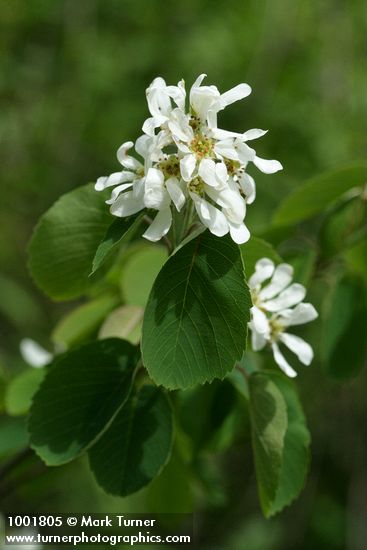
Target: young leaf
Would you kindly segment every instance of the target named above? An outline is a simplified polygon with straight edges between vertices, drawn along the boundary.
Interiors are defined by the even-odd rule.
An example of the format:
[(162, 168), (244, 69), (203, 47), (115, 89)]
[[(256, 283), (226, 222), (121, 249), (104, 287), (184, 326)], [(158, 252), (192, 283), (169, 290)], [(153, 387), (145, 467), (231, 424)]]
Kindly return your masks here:
[(118, 218), (114, 220), (108, 228), (107, 231), (98, 247), (93, 260), (92, 270), (91, 274), (98, 270), (111, 255), (118, 250), (122, 243), (127, 242), (132, 238), (142, 222), (144, 214), (140, 213), (126, 218)]
[(100, 330), (99, 335), (100, 339), (113, 337), (125, 339), (133, 344), (137, 344), (140, 340), (144, 310), (141, 306), (125, 305), (116, 309), (107, 317)]
[(41, 218), (35, 230), (29, 246), (29, 267), (34, 280), (43, 291), (55, 300), (65, 300), (78, 297), (83, 294), (90, 283), (88, 276), (91, 270), (92, 262), (96, 250), (107, 229), (111, 222), (111, 217), (101, 195), (94, 190), (93, 183), (78, 188), (62, 196)]
[(173, 426), (171, 406), (165, 394), (158, 388), (146, 385), (140, 388), (136, 395), (132, 395), (120, 411), (109, 428), (95, 445), (89, 450), (89, 458), (90, 466), (100, 486), (108, 493), (120, 496), (125, 496), (137, 491), (149, 483), (153, 478), (159, 474), (164, 466), (168, 461), (171, 451)]
[(223, 378), (234, 366), (236, 360), (240, 359), (246, 346), (247, 325), (251, 300), (244, 276), (242, 260), (239, 248), (229, 237), (217, 238), (207, 231), (173, 254), (165, 264), (156, 279), (148, 301), (143, 322), (142, 345), (143, 362), (153, 380), (157, 383), (171, 389), (185, 388), (217, 378)]
[(40, 368), (29, 368), (17, 376), (8, 385), (5, 395), (5, 409), (8, 414), (12, 416), (22, 415), (27, 413), (31, 405), (32, 399), (39, 387), (46, 373), (46, 369)]
[(272, 260), (276, 263), (280, 263), (282, 260), (281, 258), (274, 248), (269, 243), (262, 239), (255, 237), (251, 237), (247, 243), (240, 245), (241, 252), (245, 268), (246, 276), (249, 277), (254, 273), (255, 269), (255, 265), (257, 261), (264, 257), (266, 257)]
[(268, 514), (269, 516), (281, 511), (286, 506), (296, 499), (303, 488), (305, 481), (309, 465), (309, 459), (310, 435), (307, 427), (305, 418), (294, 382), (278, 372), (267, 372), (269, 379), (275, 384), (285, 400), (287, 411), (287, 428), (284, 440), (281, 469), (275, 499), (271, 504)]
[(274, 220), (274, 225), (285, 225), (297, 223), (313, 216), (321, 212), (333, 202), (350, 189), (354, 187), (363, 186), (367, 179), (367, 162), (357, 162), (333, 171), (322, 174), (297, 187), (280, 205), (275, 213)]
[(137, 349), (126, 341), (115, 339), (109, 339), (88, 344), (57, 359), (49, 369), (45, 379), (34, 398), (30, 413), (29, 424), (29, 431), (31, 439), (31, 446), (47, 465), (58, 465), (71, 461), (92, 445), (109, 425), (127, 399), (131, 390), (137, 358)]
[(52, 339), (54, 343), (62, 347), (69, 348), (79, 343), (84, 339), (95, 331), (104, 320), (108, 314), (118, 303), (116, 296), (110, 295), (105, 295), (97, 298), (76, 308), (62, 318), (56, 326), (52, 333)]
[(271, 516), (272, 506), (276, 496), (281, 473), (284, 443), (287, 427), (287, 412), (286, 403), (281, 393), (275, 384), (264, 373), (255, 373), (249, 378), (250, 400), (250, 410), (252, 429), (252, 439), (256, 473), (260, 500), (265, 517)]
[(126, 303), (145, 307), (150, 292), (155, 279), (167, 258), (167, 253), (166, 249), (160, 246), (147, 244), (135, 252), (128, 260), (124, 266), (121, 281), (121, 288)]

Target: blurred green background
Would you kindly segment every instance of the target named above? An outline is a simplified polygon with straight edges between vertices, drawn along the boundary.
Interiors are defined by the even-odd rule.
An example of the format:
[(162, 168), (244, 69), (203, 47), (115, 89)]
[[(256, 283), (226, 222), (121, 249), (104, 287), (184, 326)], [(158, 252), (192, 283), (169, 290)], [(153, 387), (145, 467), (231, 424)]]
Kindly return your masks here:
[[(20, 339), (28, 335), (47, 346), (50, 329), (69, 306), (53, 304), (35, 288), (26, 269), (26, 246), (39, 215), (66, 191), (119, 169), (114, 152), (123, 141), (136, 139), (148, 114), (144, 90), (155, 76), (162, 75), (171, 85), (183, 77), (188, 85), (203, 71), (222, 92), (240, 82), (248, 82), (254, 90), (249, 98), (230, 107), (221, 117), (221, 126), (238, 132), (257, 126), (271, 131), (255, 145), (259, 156), (280, 159), (285, 171), (271, 177), (256, 173), (258, 197), (248, 214), (248, 226), (254, 234), (261, 233), (276, 205), (296, 185), (326, 168), (366, 156), (367, 85), (366, 70), (367, 40), (367, 13), (365, 1), (322, 0), (314, 2), (295, 0), (0, 0), (0, 137), (1, 192), (0, 209), (0, 363), (7, 372), (24, 368), (18, 349)], [(246, 471), (252, 455), (246, 435), (234, 449), (220, 457), (222, 472), (218, 478), (217, 463), (205, 465), (206, 476), (216, 478), (217, 488), (202, 507), (199, 500), (201, 543), (203, 547), (245, 548), (251, 550), (302, 549), (343, 549), (364, 550), (367, 546), (367, 481), (365, 441), (365, 381), (361, 378), (343, 385), (329, 381), (315, 365), (301, 375), (299, 384), (313, 439), (312, 466), (306, 489), (295, 506), (270, 521), (264, 520), (259, 511), (253, 474)], [(91, 509), (109, 511), (125, 509), (132, 504), (103, 496), (81, 464), (44, 472), (35, 480), (16, 487), (8, 504), (29, 511), (43, 510), (47, 499), (48, 509), (64, 511)], [(188, 489), (182, 479), (179, 498), (184, 499)], [(153, 507), (159, 508), (159, 496)]]

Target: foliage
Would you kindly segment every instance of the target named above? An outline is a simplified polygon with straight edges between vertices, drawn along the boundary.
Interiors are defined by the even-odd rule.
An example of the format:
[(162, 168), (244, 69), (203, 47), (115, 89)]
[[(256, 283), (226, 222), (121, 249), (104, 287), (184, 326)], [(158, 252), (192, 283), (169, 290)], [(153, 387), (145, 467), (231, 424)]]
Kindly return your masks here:
[[(357, 548), (364, 534), (366, 407), (365, 403), (367, 250), (366, 238), (366, 83), (364, 65), (365, 5), (359, 0), (351, 6), (285, 1), (210, 3), (206, 0), (171, 3), (108, 2), (35, 2), (32, 8), (24, 0), (3, 3), (2, 16), (2, 161), (0, 311), (2, 336), (0, 364), (0, 459), (5, 465), (30, 445), (45, 462), (64, 465), (46, 470), (36, 456), (0, 484), (5, 508), (44, 511), (44, 504), (62, 512), (75, 508), (144, 512), (197, 510), (202, 548), (217, 546), (266, 550), (320, 548), (342, 550), (346, 540)], [(115, 221), (92, 185), (77, 186), (111, 170), (111, 151), (131, 135), (138, 135), (137, 121), (143, 114), (142, 91), (157, 73), (172, 81), (184, 73), (187, 82), (203, 70), (224, 90), (240, 80), (248, 81), (256, 92), (247, 107), (237, 106), (222, 118), (236, 129), (257, 124), (272, 129), (262, 147), (270, 156), (281, 159), (285, 169), (281, 175), (257, 179), (256, 205), (248, 207), (247, 221), (253, 237), (239, 249), (225, 240), (194, 232), (169, 256), (162, 244), (146, 246), (139, 238), (144, 222), (139, 216)], [(270, 354), (244, 351), (250, 298), (244, 279), (252, 274), (256, 261), (264, 256), (294, 265), (296, 281), (305, 285), (321, 317), (306, 332), (316, 354), (312, 366), (302, 368), (295, 383), (276, 371)], [(17, 345), (24, 336), (32, 336), (47, 347), (54, 346), (55, 358), (50, 366), (34, 370), (21, 361)], [(26, 272), (26, 243), (39, 215), (45, 211), (31, 239), (29, 264), (37, 289)], [(157, 295), (174, 308), (161, 311), (161, 325), (151, 328), (159, 309)], [(256, 481), (263, 514), (272, 519), (262, 520), (254, 494)], [(175, 290), (173, 274), (181, 268), (182, 280)], [(38, 291), (38, 286), (53, 300), (74, 302), (53, 304)], [(100, 486), (117, 500), (95, 488), (89, 468)], [(213, 272), (219, 265), (224, 279), (218, 280)], [(158, 362), (159, 345), (168, 355)], [(180, 307), (186, 282), (189, 293)], [(143, 362), (138, 348), (142, 340)], [(27, 434), (26, 416), (31, 411)]]

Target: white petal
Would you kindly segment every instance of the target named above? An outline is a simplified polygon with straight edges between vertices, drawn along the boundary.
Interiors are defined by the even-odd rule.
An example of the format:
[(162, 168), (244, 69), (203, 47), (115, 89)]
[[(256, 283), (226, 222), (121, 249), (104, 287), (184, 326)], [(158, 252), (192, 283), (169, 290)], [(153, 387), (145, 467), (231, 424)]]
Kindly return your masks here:
[(136, 213), (141, 210), (145, 207), (143, 199), (140, 195), (139, 197), (134, 196), (134, 191), (130, 191), (126, 193), (120, 194), (116, 200), (112, 205), (110, 209), (110, 213), (118, 217), (126, 217)]
[(216, 176), (217, 180), (221, 185), (225, 185), (227, 183), (228, 177), (228, 173), (227, 168), (224, 162), (217, 162), (215, 165)]
[(222, 109), (229, 105), (246, 97), (251, 94), (251, 88), (248, 84), (242, 83), (229, 90), (221, 95), (221, 105)]
[(172, 221), (172, 215), (169, 207), (159, 211), (155, 218), (143, 235), (146, 239), (154, 242), (159, 241), (169, 231)]
[(248, 174), (245, 171), (240, 178), (238, 182), (246, 197), (246, 203), (251, 205), (254, 201), (256, 197), (256, 187), (254, 179)]
[(135, 149), (140, 156), (145, 159), (147, 158), (149, 154), (152, 147), (153, 141), (153, 140), (150, 136), (146, 135), (142, 135), (136, 140), (135, 145)]
[(237, 190), (233, 190), (228, 186), (212, 187), (206, 186), (205, 190), (210, 197), (220, 206), (225, 208), (232, 209), (236, 212), (239, 217), (239, 222), (243, 221), (246, 211), (246, 207), (243, 199)]
[(194, 82), (192, 86), (192, 88), (194, 88), (199, 87), (204, 79), (207, 75), (204, 73), (202, 73), (202, 74), (198, 76), (196, 80)]
[(107, 177), (99, 177), (95, 185), (95, 191), (101, 191), (111, 186), (117, 185), (121, 183), (132, 182), (136, 177), (135, 173), (127, 171), (123, 171), (114, 173)]
[(275, 268), (274, 264), (270, 259), (266, 258), (262, 258), (256, 262), (255, 267), (255, 273), (249, 278), (248, 283), (251, 289), (255, 287), (271, 277), (273, 273)]
[(142, 128), (143, 132), (149, 136), (154, 136), (155, 132), (155, 128), (159, 127), (158, 126), (155, 121), (154, 117), (148, 117), (144, 122)]
[(279, 161), (275, 160), (271, 160), (263, 159), (257, 156), (253, 159), (253, 162), (257, 167), (260, 170), (264, 173), (269, 174), (275, 173), (283, 169), (282, 165)]
[(199, 175), (207, 185), (214, 187), (218, 186), (218, 182), (216, 176), (216, 171), (215, 162), (211, 159), (207, 159), (205, 158), (200, 161), (198, 172)]
[(207, 122), (208, 126), (212, 131), (217, 129), (217, 114), (215, 111), (211, 110), (209, 110), (207, 114)]
[(239, 224), (235, 224), (229, 220), (228, 221), (230, 233), (232, 240), (238, 244), (243, 244), (248, 241), (250, 237), (250, 233), (247, 227), (243, 223)]
[(180, 80), (177, 86), (167, 86), (166, 90), (168, 94), (173, 100), (180, 109), (184, 111), (185, 109), (185, 100), (186, 96), (185, 85), (184, 80)]
[(142, 167), (142, 164), (133, 157), (127, 154), (127, 151), (133, 147), (133, 142), (129, 141), (122, 144), (119, 148), (117, 152), (117, 156), (118, 160), (123, 166), (129, 170), (136, 170)]
[(207, 194), (218, 204), (223, 207), (223, 211), (227, 218), (232, 222), (237, 225), (242, 223), (245, 217), (246, 213), (246, 204), (244, 200), (241, 196), (238, 191), (234, 191), (229, 188), (215, 189), (206, 187)]
[(150, 168), (146, 176), (145, 183), (144, 203), (147, 208), (152, 208), (158, 210), (164, 207), (167, 207), (170, 201), (169, 196), (165, 188), (164, 183), (164, 176), (161, 170), (154, 168)]
[(195, 114), (196, 114), (204, 121), (206, 122), (209, 111), (213, 111), (217, 112), (220, 108), (220, 94), (218, 90), (215, 86), (211, 86), (197, 87), (195, 85), (191, 88), (190, 95), (190, 104)]
[(296, 376), (297, 376), (297, 374), (294, 370), (288, 363), (280, 351), (278, 346), (275, 342), (274, 344), (273, 342), (272, 347), (274, 358), (276, 362), (281, 369), (287, 376), (292, 378)]
[(147, 95), (148, 107), (150, 112), (155, 119), (157, 123), (162, 124), (169, 115), (172, 109), (171, 102), (167, 91), (166, 82), (161, 78), (159, 77), (155, 79), (147, 90)]
[(242, 135), (242, 139), (245, 141), (247, 141), (257, 139), (261, 137), (267, 133), (268, 131), (269, 130), (265, 130), (254, 128), (256, 129), (251, 129), (247, 131)]
[(296, 354), (298, 358), (304, 365), (308, 365), (312, 362), (313, 356), (313, 351), (311, 346), (301, 338), (295, 335), (287, 333), (282, 333), (279, 338), (292, 352)]
[(118, 186), (114, 188), (112, 192), (111, 197), (109, 200), (106, 200), (106, 204), (110, 204), (114, 203), (117, 198), (120, 194), (122, 192), (126, 190), (127, 189), (132, 187), (133, 183), (129, 183), (127, 184), (123, 184)]
[(268, 338), (270, 335), (270, 328), (269, 321), (266, 315), (262, 310), (255, 306), (250, 309), (251, 315), (252, 323), (255, 329), (261, 334)]
[(264, 305), (269, 312), (275, 312), (283, 310), (291, 307), (301, 302), (304, 298), (306, 294), (306, 289), (302, 284), (294, 283), (281, 292), (278, 296), (271, 300), (266, 301)]
[(182, 141), (186, 143), (191, 141), (194, 136), (193, 131), (189, 124), (187, 117), (179, 108), (172, 110), (170, 118), (168, 122), (168, 126), (170, 130), (175, 138)]
[(36, 342), (34, 340), (27, 338), (20, 341), (20, 351), (23, 358), (26, 363), (33, 367), (39, 368), (44, 366), (51, 362), (53, 355), (47, 351)]
[(317, 318), (318, 314), (316, 310), (312, 304), (308, 303), (300, 303), (293, 309), (291, 309), (286, 312), (282, 311), (281, 313), (282, 323), (286, 326), (290, 326), (303, 324), (311, 321)]
[(169, 194), (177, 210), (180, 211), (184, 204), (186, 199), (184, 191), (184, 187), (177, 178), (173, 177), (166, 180), (166, 187)]
[(184, 157), (184, 158), (180, 160), (180, 169), (182, 177), (185, 181), (190, 181), (192, 178), (192, 176), (196, 166), (196, 159), (194, 155), (190, 154)]
[(214, 127), (212, 136), (216, 139), (221, 140), (225, 140), (229, 138), (242, 138), (243, 134), (226, 130), (221, 129)]
[(133, 195), (134, 198), (143, 200), (144, 196), (145, 186), (145, 178), (141, 178), (136, 180), (135, 179), (132, 191)]
[(234, 143), (234, 147), (237, 152), (238, 158), (238, 160), (242, 163), (240, 164), (245, 164), (250, 161), (254, 161), (254, 159), (256, 156), (255, 150), (251, 148), (245, 143), (239, 139), (235, 139)]
[(190, 193), (195, 205), (196, 210), (201, 221), (206, 227), (208, 227), (212, 234), (221, 237), (228, 233), (229, 229), (227, 220), (224, 214), (205, 200), (194, 193)]
[(251, 331), (251, 340), (252, 348), (254, 351), (258, 351), (262, 349), (263, 349), (267, 342), (267, 340), (264, 335), (258, 332), (255, 328), (252, 322), (248, 324)]
[(216, 143), (214, 149), (217, 155), (221, 158), (223, 157), (229, 159), (234, 160), (238, 160), (238, 153), (234, 146), (234, 139), (226, 139), (220, 141)]
[(271, 299), (284, 289), (291, 282), (293, 275), (293, 268), (288, 264), (279, 264), (275, 269), (272, 279), (269, 284), (262, 289), (260, 293), (260, 298), (263, 300)]
[(183, 155), (191, 154), (191, 151), (189, 147), (185, 144), (181, 142), (174, 136), (173, 137), (173, 138), (177, 147), (179, 152), (185, 154)]

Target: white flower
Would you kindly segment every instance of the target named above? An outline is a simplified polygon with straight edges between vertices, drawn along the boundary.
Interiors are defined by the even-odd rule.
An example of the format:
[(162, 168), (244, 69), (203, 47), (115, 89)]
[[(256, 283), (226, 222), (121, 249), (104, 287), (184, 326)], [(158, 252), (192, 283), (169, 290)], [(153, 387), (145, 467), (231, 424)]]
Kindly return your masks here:
[(158, 212), (143, 236), (155, 242), (168, 233), (172, 223), (172, 207), (179, 212), (184, 208), (189, 212), (188, 221), (193, 222), (189, 203), (193, 204), (198, 220), (215, 235), (222, 236), (228, 233), (237, 244), (245, 243), (251, 235), (244, 222), (247, 205), (252, 204), (256, 196), (255, 180), (246, 172), (247, 164), (252, 162), (265, 173), (272, 173), (283, 168), (278, 161), (270, 161), (259, 158), (246, 142), (260, 137), (267, 132), (255, 128), (244, 133), (231, 132), (217, 128), (217, 114), (227, 106), (251, 94), (251, 87), (243, 83), (222, 94), (215, 86), (201, 86), (205, 75), (201, 74), (190, 89), (188, 113), (185, 109), (186, 95), (184, 80), (180, 81), (177, 86), (168, 86), (161, 77), (156, 78), (146, 90), (148, 106), (151, 116), (143, 124), (144, 134), (135, 143), (136, 151), (144, 161), (139, 161), (128, 153), (133, 146), (133, 142), (126, 142), (119, 148), (117, 156), (124, 169), (97, 180), (95, 189), (99, 191), (113, 186), (111, 198), (105, 202), (111, 205), (111, 214), (122, 217), (130, 216), (146, 208)]
[(267, 343), (271, 346), (276, 363), (288, 376), (293, 377), (297, 374), (288, 363), (279, 348), (279, 343), (283, 343), (294, 353), (303, 364), (309, 365), (313, 358), (313, 351), (310, 345), (301, 338), (285, 331), (288, 327), (303, 324), (314, 320), (318, 315), (312, 304), (302, 302), (306, 294), (306, 289), (300, 284), (292, 283), (293, 269), (289, 264), (281, 264), (275, 267), (273, 262), (267, 258), (263, 258), (256, 263), (255, 272), (248, 281), (253, 303), (251, 310), (251, 320), (249, 324), (252, 334), (252, 346), (255, 351), (263, 349)]
[(27, 338), (23, 338), (20, 343), (20, 351), (23, 358), (26, 363), (33, 367), (38, 368), (42, 367), (50, 363), (53, 358), (53, 355), (42, 347), (36, 342), (34, 340)]

